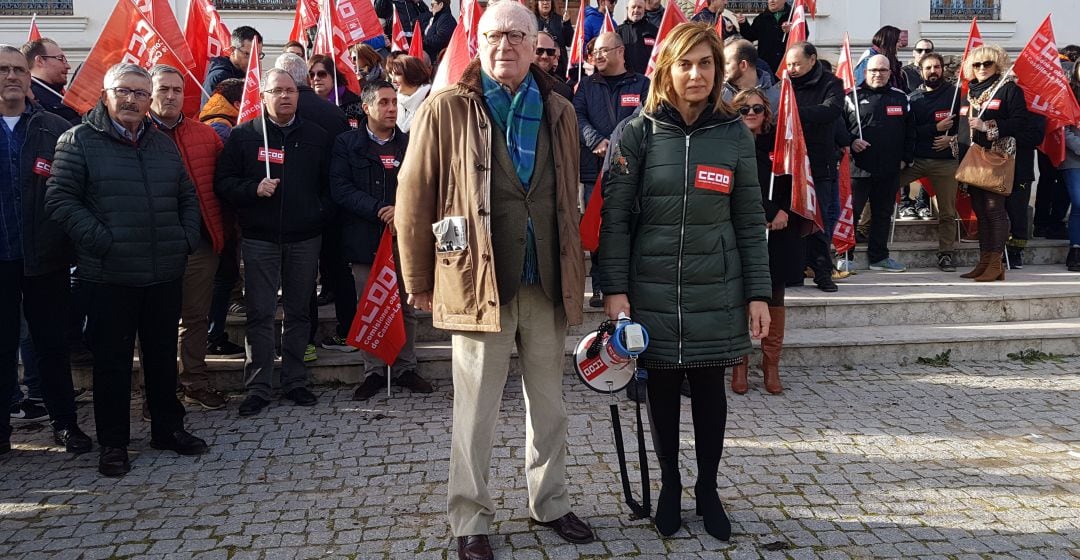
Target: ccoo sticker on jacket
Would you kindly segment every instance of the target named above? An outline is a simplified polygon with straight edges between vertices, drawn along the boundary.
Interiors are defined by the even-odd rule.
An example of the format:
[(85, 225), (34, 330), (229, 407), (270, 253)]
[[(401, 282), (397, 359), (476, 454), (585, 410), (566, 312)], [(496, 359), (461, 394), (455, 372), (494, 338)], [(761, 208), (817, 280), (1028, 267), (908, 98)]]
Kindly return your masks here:
[(903, 106), (886, 106), (886, 112), (888, 116), (903, 116)]
[(51, 161), (40, 157), (35, 160), (33, 171), (34, 173), (44, 177), (51, 177)]
[(703, 165), (698, 165), (695, 175), (694, 187), (714, 191), (726, 194), (730, 194), (731, 190), (733, 174), (731, 170)]
[[(269, 149), (269, 163), (282, 164), (284, 163), (285, 155), (283, 150)], [(267, 151), (265, 147), (259, 147), (258, 152), (258, 161), (263, 162), (267, 161)]]
[(636, 107), (640, 105), (640, 94), (622, 94), (620, 98), (620, 107)]

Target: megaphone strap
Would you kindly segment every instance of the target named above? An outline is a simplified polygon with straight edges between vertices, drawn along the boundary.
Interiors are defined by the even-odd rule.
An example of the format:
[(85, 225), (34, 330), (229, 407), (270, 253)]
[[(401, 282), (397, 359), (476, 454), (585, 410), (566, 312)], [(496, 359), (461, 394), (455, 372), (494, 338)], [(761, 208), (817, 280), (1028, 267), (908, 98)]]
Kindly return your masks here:
[(642, 487), (642, 500), (639, 504), (632, 496), (618, 407), (618, 403), (611, 403), (610, 408), (624, 497), (632, 512), (633, 519), (648, 519), (651, 515), (651, 505), (649, 471), (641, 411), (641, 404), (639, 400), (635, 399), (636, 405), (637, 441)]

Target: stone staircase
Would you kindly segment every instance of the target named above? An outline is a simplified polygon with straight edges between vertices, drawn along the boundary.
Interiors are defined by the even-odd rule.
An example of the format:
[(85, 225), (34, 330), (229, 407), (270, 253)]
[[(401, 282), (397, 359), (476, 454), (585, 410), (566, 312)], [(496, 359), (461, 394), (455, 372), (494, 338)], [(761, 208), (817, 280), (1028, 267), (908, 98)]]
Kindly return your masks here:
[[(1025, 269), (1006, 272), (1006, 282), (976, 283), (936, 269), (936, 220), (898, 221), (892, 251), (894, 257), (912, 268), (900, 274), (866, 271), (864, 248), (856, 248), (857, 274), (839, 282), (840, 290), (832, 295), (821, 292), (808, 281), (806, 286), (787, 291), (787, 329), (782, 365), (853, 369), (865, 364), (903, 364), (949, 351), (952, 362), (968, 360), (1007, 360), (1006, 354), (1030, 348), (1053, 354), (1080, 354), (1080, 274), (1068, 272), (1063, 265), (1068, 245), (1063, 241), (1035, 239), (1025, 252)], [(451, 351), (448, 333), (432, 327), (429, 314), (420, 314), (418, 330), (418, 350), (420, 374), (448, 386), (451, 375)], [(361, 376), (361, 353), (345, 353), (319, 348), (319, 359), (309, 365), (315, 383), (359, 383)], [(243, 388), (243, 359), (207, 360), (218, 388), (235, 391)], [(603, 319), (601, 311), (585, 307), (585, 324), (572, 328), (566, 342), (567, 355), (585, 332), (596, 327)], [(963, 242), (956, 253), (961, 270), (977, 261), (977, 243)], [(323, 306), (319, 311), (319, 340), (334, 328), (333, 306)], [(243, 318), (229, 317), (230, 339), (243, 340)], [(516, 373), (518, 364), (515, 356), (510, 367)]]

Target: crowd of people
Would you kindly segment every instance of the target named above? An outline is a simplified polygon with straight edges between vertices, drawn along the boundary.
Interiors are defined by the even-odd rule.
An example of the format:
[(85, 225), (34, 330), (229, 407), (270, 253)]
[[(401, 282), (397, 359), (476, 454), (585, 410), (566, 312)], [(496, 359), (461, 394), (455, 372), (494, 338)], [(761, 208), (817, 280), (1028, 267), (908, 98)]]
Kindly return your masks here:
[[(615, 0), (585, 9), (583, 67), (568, 69), (574, 27), (553, 1), (490, 3), (479, 22), (479, 54), (453, 86), (432, 92), (431, 79), (457, 22), (441, 0), (377, 0), (374, 7), (388, 27), (394, 10), (409, 35), (416, 20), (424, 31), (424, 56), (387, 51), (385, 38), (351, 48), (362, 89), (353, 92), (334, 59), (288, 42), (259, 83), (264, 118), (238, 122), (247, 63), (266, 54), (258, 30), (237, 26), (227, 53), (212, 60), (202, 86), (208, 94), (198, 115), (184, 115), (185, 74), (172, 66), (114, 65), (104, 77), (99, 104), (83, 116), (61, 103), (70, 67), (61, 46), (48, 38), (0, 48), (0, 147), (6, 153), (0, 191), (0, 395), (11, 395), (11, 414), (0, 416), (0, 453), (10, 452), (11, 424), (49, 420), (56, 442), (72, 454), (89, 452), (94, 441), (79, 428), (71, 364), (92, 366), (94, 413), (101, 475), (127, 474), (133, 363), (138, 349), (152, 447), (187, 455), (205, 454), (209, 445), (184, 427), (185, 403), (212, 411), (228, 405), (207, 371), (207, 357), (245, 357), (242, 416), (255, 416), (273, 403), (275, 363), (280, 359), (280, 395), (297, 407), (317, 404), (308, 369), (317, 348), (356, 352), (346, 339), (384, 229), (392, 231), (407, 342), (393, 364), (366, 353), (354, 400), (368, 400), (389, 382), (421, 394), (435, 390), (418, 372), (415, 346), (417, 311), (430, 312), (434, 326), (452, 333), (454, 398), (447, 509), (461, 559), (492, 558), (489, 534), (495, 508), (487, 489), (494, 430), (513, 348), (521, 358), (527, 415), (526, 457), (530, 516), (572, 543), (591, 542), (593, 530), (571, 511), (565, 472), (567, 417), (562, 398), (565, 334), (584, 317), (585, 265), (578, 228), (583, 204), (599, 187), (604, 201), (599, 249), (591, 252), (592, 305), (614, 320), (623, 312), (647, 327), (651, 342), (638, 363), (648, 374), (645, 391), (631, 396), (647, 402), (662, 482), (654, 521), (661, 536), (680, 529), (682, 484), (678, 465), (680, 394), (691, 395), (698, 474), (694, 494), (708, 534), (727, 541), (732, 529), (716, 491), (726, 417), (726, 371), (734, 393), (747, 393), (751, 339), (761, 339), (765, 390), (782, 393), (779, 366), (785, 331), (785, 292), (811, 275), (818, 289), (834, 293), (841, 277), (830, 236), (840, 216), (840, 160), (850, 149), (853, 208), (873, 271), (904, 272), (906, 266), (889, 256), (889, 233), (900, 193), (901, 217), (938, 217), (938, 268), (955, 272), (958, 195), (965, 190), (978, 219), (979, 265), (962, 276), (979, 281), (1004, 280), (1006, 268), (1022, 268), (1042, 118), (1029, 112), (1021, 88), (1005, 76), (1009, 57), (995, 44), (974, 48), (960, 70), (970, 90), (959, 94), (931, 40), (916, 41), (911, 64), (901, 64), (902, 33), (884, 26), (855, 66), (856, 92), (850, 96), (811, 42), (784, 45), (792, 6), (773, 0), (755, 18), (726, 11), (726, 0), (715, 0), (670, 33), (646, 78), (663, 11), (657, 0), (628, 0), (626, 22), (602, 32)], [(1066, 129), (1067, 159), (1057, 169), (1041, 156), (1035, 233), (1070, 239), (1068, 270), (1080, 271), (1080, 213), (1065, 214), (1080, 201), (1080, 128)], [(777, 69), (786, 71), (794, 91), (824, 231), (791, 209), (792, 177), (771, 175), (780, 86)], [(1017, 157), (1013, 189), (1006, 196), (956, 182), (958, 163), (973, 146), (994, 150), (1004, 145)], [(317, 342), (318, 305), (334, 304), (334, 333)], [(1077, 94), (1080, 48), (1069, 47), (1064, 67)], [(244, 316), (244, 346), (227, 338), (227, 316)], [(928, 178), (934, 197), (913, 185)], [(27, 395), (17, 381), (20, 355)]]

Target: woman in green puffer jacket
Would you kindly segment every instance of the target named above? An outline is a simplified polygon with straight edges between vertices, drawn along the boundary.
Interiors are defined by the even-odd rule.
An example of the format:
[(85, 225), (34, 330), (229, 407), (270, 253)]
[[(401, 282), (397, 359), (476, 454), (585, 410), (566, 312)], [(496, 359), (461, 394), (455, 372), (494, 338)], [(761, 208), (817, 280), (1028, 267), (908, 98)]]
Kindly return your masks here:
[(681, 481), (678, 472), (680, 384), (689, 379), (699, 480), (695, 487), (698, 509), (710, 534), (724, 541), (730, 537), (730, 524), (716, 490), (726, 417), (725, 370), (751, 351), (751, 338), (762, 338), (768, 333), (771, 284), (754, 140), (735, 110), (722, 99), (723, 43), (709, 24), (681, 24), (671, 32), (659, 57), (644, 111), (626, 125), (603, 185), (600, 265), (605, 279), (605, 311), (612, 320), (622, 311), (647, 328), (651, 341), (638, 363), (649, 371), (647, 386), (652, 433), (663, 480), (654, 521), (662, 536), (674, 535), (681, 525)]

